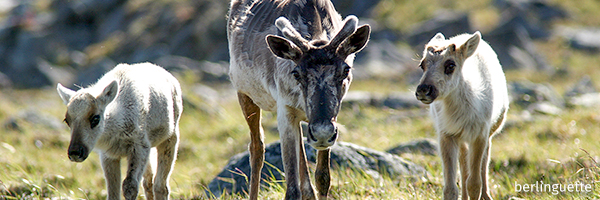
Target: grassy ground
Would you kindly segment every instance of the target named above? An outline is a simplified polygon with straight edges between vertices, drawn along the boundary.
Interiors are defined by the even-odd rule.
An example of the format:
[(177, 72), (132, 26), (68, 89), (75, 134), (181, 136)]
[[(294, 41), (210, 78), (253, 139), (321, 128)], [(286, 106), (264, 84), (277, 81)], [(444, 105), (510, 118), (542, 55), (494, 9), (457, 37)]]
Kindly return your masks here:
[[(600, 126), (600, 108), (569, 108), (558, 116), (537, 116), (528, 121), (521, 108), (514, 106), (509, 110), (508, 123), (504, 131), (493, 140), (492, 157), (490, 168), (490, 189), (494, 199), (507, 199), (514, 197), (529, 199), (600, 199), (600, 169), (596, 162), (600, 162)], [(3, 125), (0, 129), (0, 194), (5, 195), (0, 198), (28, 199), (63, 198), (104, 199), (106, 192), (98, 156), (95, 152), (83, 163), (71, 163), (65, 154), (70, 138), (68, 128), (62, 124), (58, 126), (46, 125), (35, 120), (16, 119), (17, 129), (4, 123), (27, 111), (40, 113), (59, 123), (64, 117), (65, 107), (53, 88), (38, 90), (0, 90), (0, 121)], [(179, 199), (205, 198), (203, 190), (222, 168), (230, 157), (247, 149), (249, 138), (248, 131), (230, 85), (213, 86), (219, 89), (224, 100), (213, 102), (192, 93), (192, 85), (197, 79), (186, 74), (180, 74), (187, 101), (181, 123), (182, 138), (179, 156), (171, 179), (172, 197)], [(366, 106), (342, 109), (338, 121), (345, 126), (345, 131), (340, 136), (340, 140), (379, 150), (385, 150), (397, 144), (420, 138), (436, 138), (433, 127), (425, 109), (402, 110), (380, 109)], [(431, 173), (430, 177), (421, 180), (395, 179), (388, 178), (373, 179), (359, 171), (342, 169), (333, 171), (331, 194), (331, 199), (439, 199), (441, 195), (442, 181), (441, 165), (438, 157), (406, 153), (403, 157), (423, 166)], [(509, 81), (528, 80), (535, 82), (547, 82), (561, 94), (583, 76), (600, 77), (600, 71), (596, 69), (600, 59), (599, 54), (572, 50), (564, 39), (551, 38), (547, 41), (537, 41), (536, 45), (541, 54), (548, 58), (548, 63), (565, 73), (543, 74), (533, 72), (507, 71)], [(408, 31), (418, 21), (430, 18), (435, 10), (445, 7), (469, 12), (478, 17), (473, 22), (476, 28), (487, 31), (498, 20), (499, 12), (489, 5), (492, 1), (477, 1), (473, 4), (450, 1), (402, 1), (382, 0), (376, 11), (385, 23), (399, 31)], [(551, 2), (563, 6), (572, 14), (572, 18), (558, 23), (565, 25), (600, 25), (598, 0), (566, 1), (552, 0)], [(537, 193), (516, 192), (518, 185), (534, 184), (538, 181), (551, 184), (567, 184), (579, 181), (593, 184), (593, 191), (589, 193), (561, 192), (555, 196), (551, 192)], [(415, 86), (404, 85), (402, 81), (397, 79), (355, 80), (350, 90), (375, 90), (382, 93), (414, 90)], [(263, 112), (263, 118), (267, 142), (277, 141), (275, 114)], [(260, 195), (265, 199), (282, 199), (285, 189), (274, 183), (270, 189), (262, 191)], [(225, 195), (220, 199), (238, 199), (241, 197)], [(600, 82), (595, 80), (594, 84), (600, 89)]]

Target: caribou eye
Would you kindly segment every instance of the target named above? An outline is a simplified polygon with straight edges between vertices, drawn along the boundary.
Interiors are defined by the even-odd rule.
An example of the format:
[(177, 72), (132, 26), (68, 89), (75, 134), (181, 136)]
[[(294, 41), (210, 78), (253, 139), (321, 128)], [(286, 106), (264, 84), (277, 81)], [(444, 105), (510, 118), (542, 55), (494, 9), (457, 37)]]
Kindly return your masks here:
[(300, 80), (300, 76), (299, 72), (295, 69), (291, 71), (291, 75), (298, 81)]
[(344, 73), (346, 76), (349, 75), (351, 68), (352, 67), (346, 66), (344, 69)]
[(454, 61), (450, 60), (448, 60), (444, 65), (445, 68), (444, 73), (447, 75), (449, 75), (453, 73), (455, 69), (456, 65)]
[(90, 121), (90, 125), (92, 129), (96, 127), (99, 124), (100, 120), (100, 116), (98, 115), (94, 115), (88, 120)]

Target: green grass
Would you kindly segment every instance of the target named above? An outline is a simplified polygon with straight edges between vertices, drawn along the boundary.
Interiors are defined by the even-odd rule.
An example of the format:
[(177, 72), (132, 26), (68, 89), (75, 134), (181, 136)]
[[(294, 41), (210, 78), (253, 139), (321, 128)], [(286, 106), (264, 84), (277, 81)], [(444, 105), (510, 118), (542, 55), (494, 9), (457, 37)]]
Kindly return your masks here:
[[(490, 189), (494, 199), (507, 199), (511, 197), (530, 199), (596, 199), (600, 198), (600, 138), (600, 108), (567, 108), (560, 116), (539, 116), (532, 122), (523, 117), (523, 109), (513, 106), (509, 111), (507, 126), (502, 133), (493, 139), (492, 156), (490, 167)], [(10, 118), (28, 110), (33, 110), (51, 117), (58, 122), (62, 120), (66, 109), (53, 88), (36, 90), (0, 90), (0, 194), (6, 199), (42, 199), (49, 198), (102, 199), (106, 196), (104, 180), (97, 154), (93, 152), (84, 163), (71, 163), (65, 154), (70, 139), (68, 127), (53, 128), (45, 125), (18, 119), (19, 129), (15, 130), (3, 125)], [(204, 189), (228, 161), (230, 157), (247, 149), (250, 138), (234, 93), (229, 85), (210, 85), (220, 90), (223, 101), (211, 102), (192, 94), (192, 86), (199, 79), (188, 73), (178, 75), (183, 87), (186, 102), (181, 122), (181, 140), (178, 159), (171, 180), (172, 197), (178, 199), (205, 199)], [(339, 115), (339, 122), (345, 126), (339, 140), (383, 151), (398, 144), (421, 138), (436, 138), (435, 133), (426, 109), (399, 110), (383, 109), (361, 105), (353, 107), (344, 107)], [(425, 167), (431, 175), (421, 180), (381, 178), (372, 178), (364, 172), (348, 169), (339, 169), (332, 172), (331, 199), (440, 199), (443, 177), (439, 157), (405, 153), (402, 157)], [(448, 8), (469, 12), (473, 17), (474, 26), (481, 30), (489, 30), (499, 19), (499, 12), (490, 5), (492, 1), (433, 1), (382, 0), (375, 10), (379, 22), (396, 30), (407, 32), (414, 28), (416, 22), (430, 18), (438, 9)], [(561, 94), (585, 75), (600, 77), (600, 70), (596, 70), (600, 61), (599, 54), (572, 50), (564, 39), (554, 37), (546, 41), (536, 41), (537, 48), (550, 64), (565, 73), (541, 74), (536, 72), (506, 71), (508, 81), (528, 80), (535, 82), (547, 82)], [(594, 0), (566, 1), (552, 0), (549, 2), (565, 7), (572, 17), (557, 24), (573, 26), (600, 25), (599, 3)], [(595, 184), (592, 193), (562, 193), (555, 195), (548, 193), (516, 193), (515, 184), (535, 184), (537, 180), (552, 184), (567, 184), (582, 181)], [(414, 86), (406, 85), (402, 77), (372, 80), (356, 80), (350, 90), (367, 90), (385, 94), (400, 91), (414, 91)], [(264, 112), (263, 125), (266, 131), (266, 143), (278, 140), (275, 114)], [(282, 199), (286, 188), (274, 182), (259, 194), (264, 199)], [(243, 197), (235, 195), (224, 195), (219, 199), (238, 199)], [(44, 7), (48, 1), (40, 1), (38, 7)], [(600, 88), (600, 81), (594, 81), (595, 86)], [(137, 1), (132, 1), (131, 8), (135, 7)]]

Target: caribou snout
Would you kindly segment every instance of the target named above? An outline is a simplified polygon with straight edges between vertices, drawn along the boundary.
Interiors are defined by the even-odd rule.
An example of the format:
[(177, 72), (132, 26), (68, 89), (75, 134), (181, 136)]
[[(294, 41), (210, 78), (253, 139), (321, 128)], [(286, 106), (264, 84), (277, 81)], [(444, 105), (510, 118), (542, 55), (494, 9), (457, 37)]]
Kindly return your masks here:
[(317, 150), (324, 150), (334, 145), (337, 139), (338, 135), (338, 129), (333, 122), (328, 122), (324, 123), (310, 124), (308, 126), (307, 142)]
[(76, 162), (83, 162), (89, 155), (89, 149), (83, 145), (79, 144), (71, 144), (68, 149), (68, 156), (71, 161)]
[(417, 88), (417, 90), (415, 94), (417, 99), (423, 103), (425, 104), (429, 104), (433, 102), (437, 97), (438, 96), (438, 92), (436, 88), (432, 85), (428, 84), (420, 84)]

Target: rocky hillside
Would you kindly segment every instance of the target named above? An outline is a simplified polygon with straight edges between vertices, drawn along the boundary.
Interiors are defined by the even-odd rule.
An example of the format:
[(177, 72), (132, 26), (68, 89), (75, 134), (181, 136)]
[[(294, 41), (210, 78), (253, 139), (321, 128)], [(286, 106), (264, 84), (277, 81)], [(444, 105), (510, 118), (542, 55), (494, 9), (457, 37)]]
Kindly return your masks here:
[[(48, 0), (16, 1), (7, 0), (0, 18), (0, 87), (37, 88), (62, 83), (66, 85), (86, 85), (96, 80), (100, 75), (120, 62), (134, 63), (148, 61), (157, 63), (170, 70), (191, 69), (204, 81), (226, 81), (228, 54), (225, 26), (228, 1), (216, 0), (183, 1), (165, 0), (155, 1), (99, 0), (82, 0), (78, 1)], [(397, 25), (387, 23), (395, 8), (381, 9), (383, 1), (357, 0), (347, 1), (333, 0), (342, 15), (354, 14), (360, 17), (362, 23), (370, 23), (373, 28), (372, 40), (364, 51), (358, 55), (355, 74), (357, 78), (384, 77), (413, 77), (418, 72), (414, 60), (421, 50), (424, 43), (437, 32), (442, 32), (447, 36), (476, 31), (472, 24), (473, 15), (467, 12), (440, 10), (424, 21), (413, 22), (414, 26), (408, 31), (397, 30)], [(490, 42), (497, 52), (505, 68), (534, 70), (546, 73), (554, 73), (554, 69), (536, 49), (531, 41), (547, 39), (555, 33), (570, 40), (572, 47), (595, 51), (599, 51), (600, 31), (589, 27), (581, 30), (562, 28), (558, 30), (552, 29), (553, 21), (570, 17), (568, 12), (543, 0), (496, 0), (492, 5), (500, 14), (498, 24), (483, 33), (484, 39)], [(414, 78), (406, 78), (408, 82), (415, 82)]]

